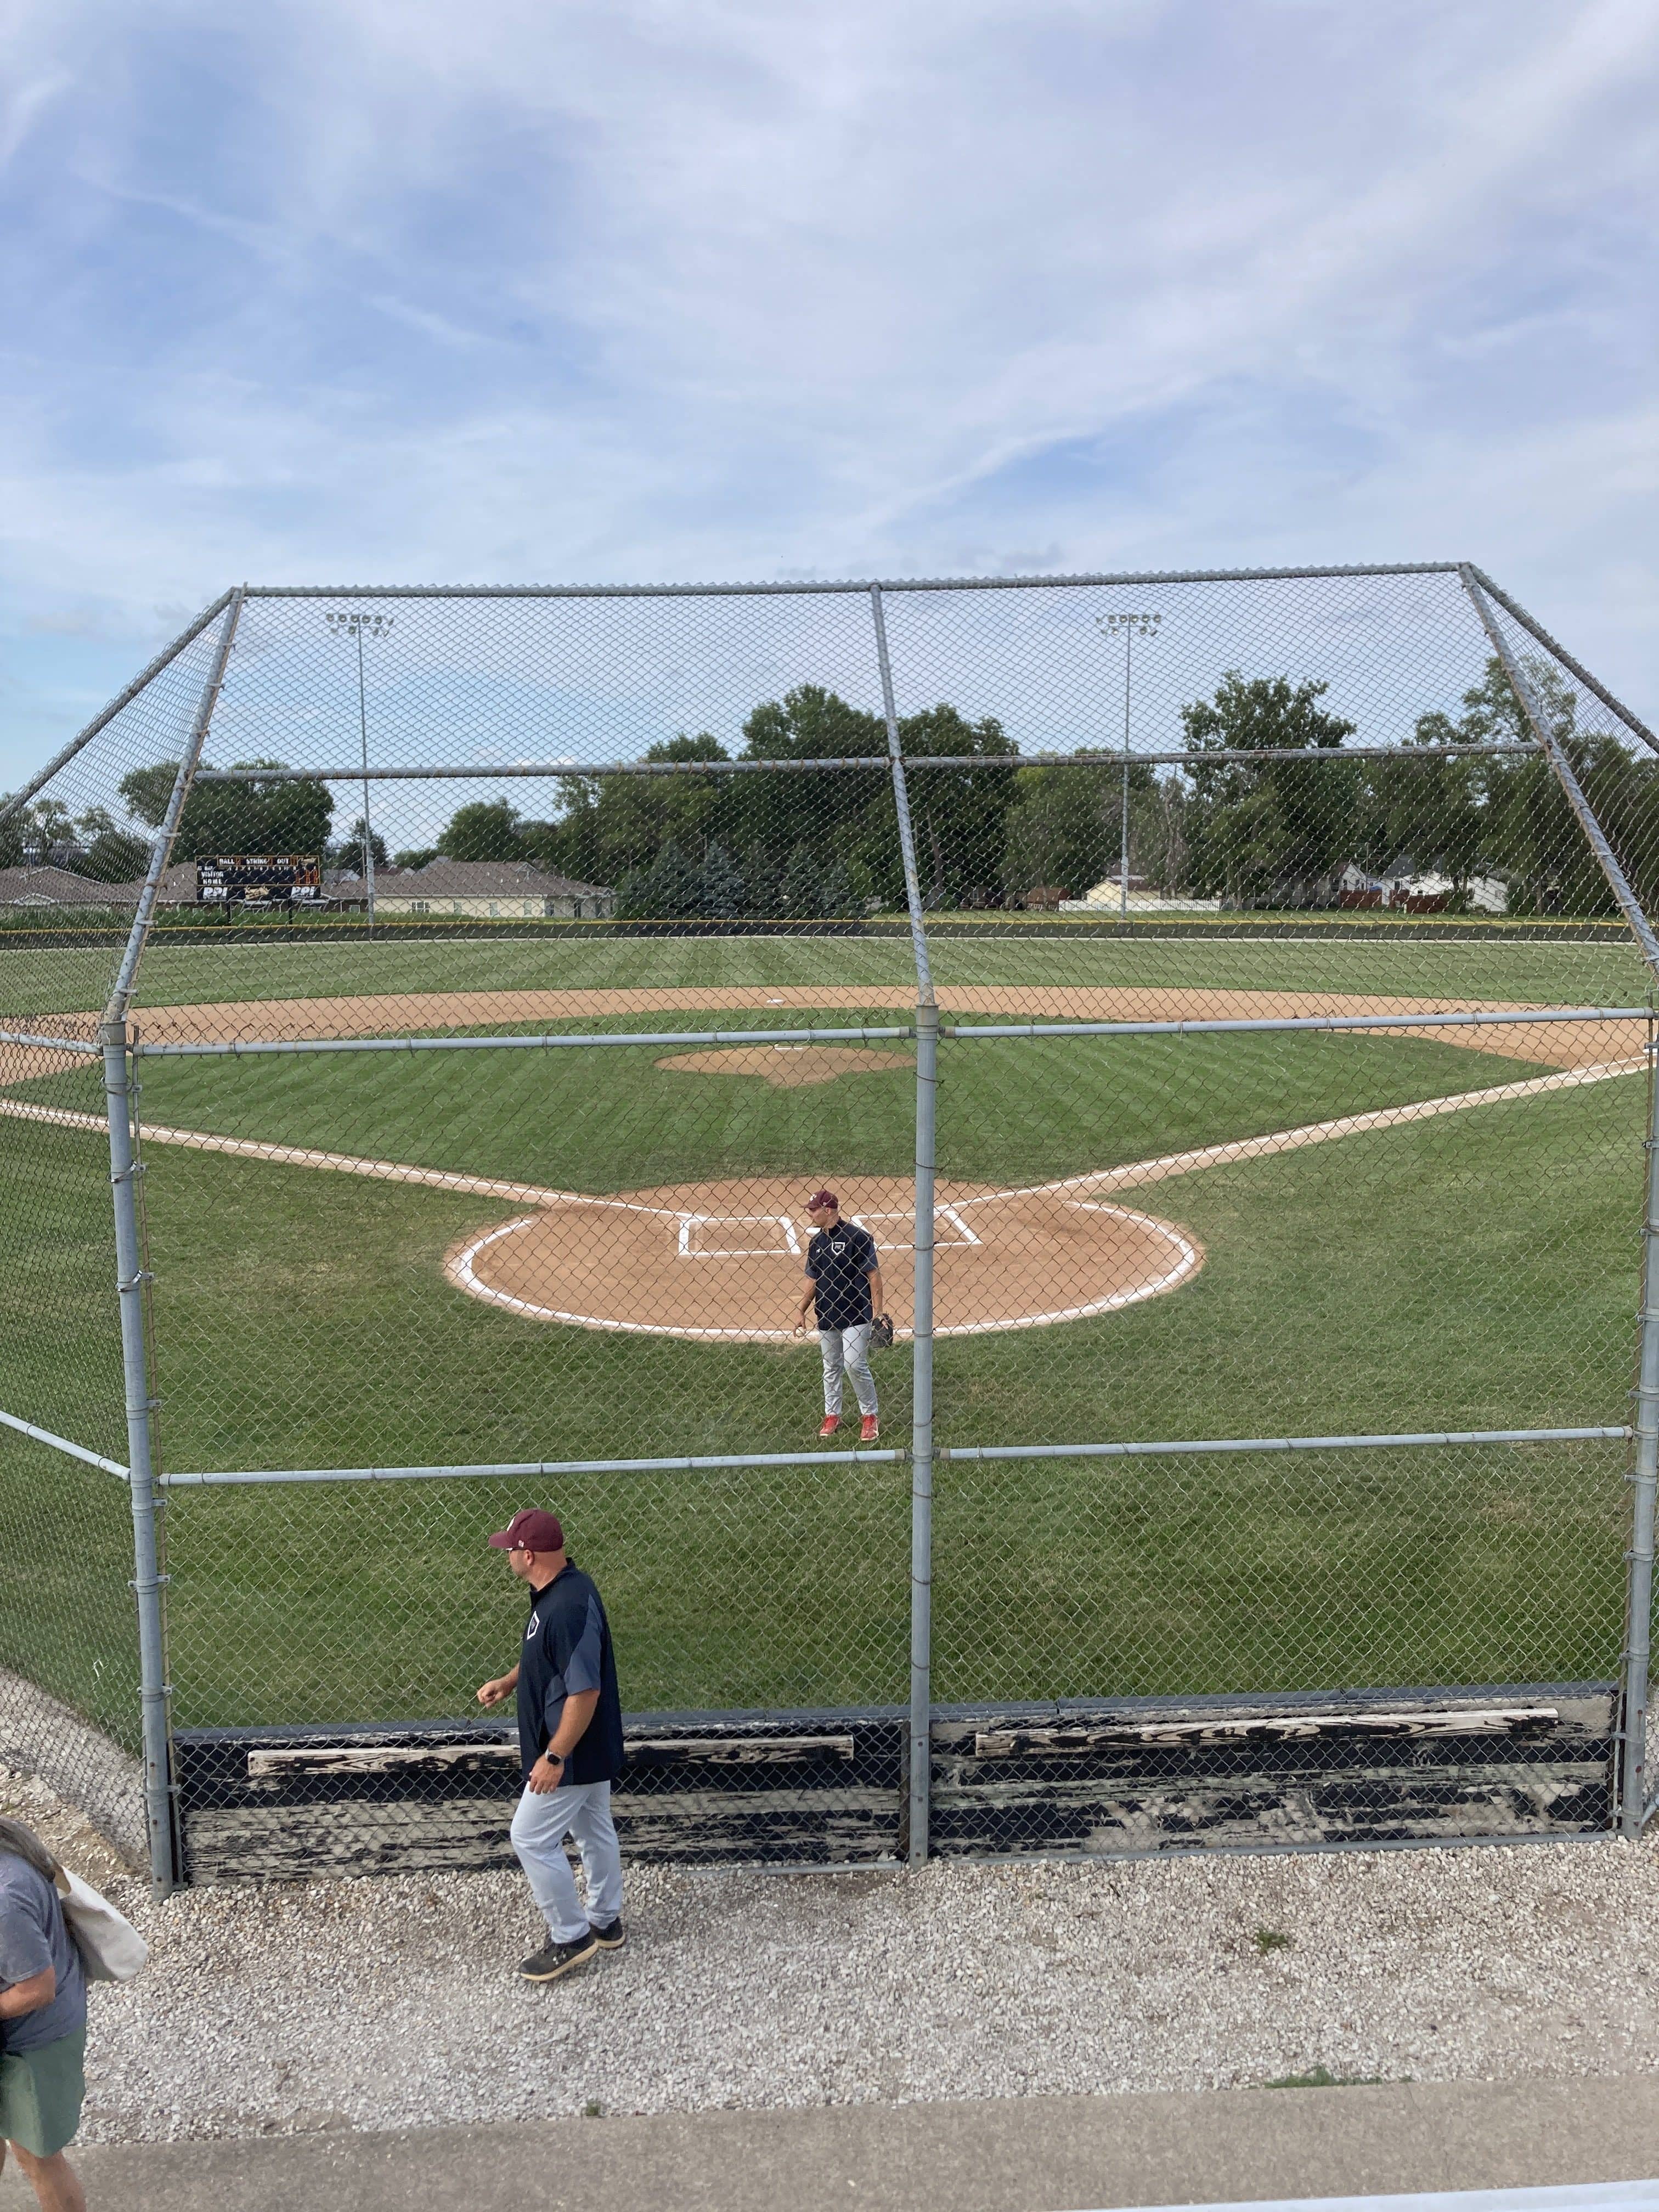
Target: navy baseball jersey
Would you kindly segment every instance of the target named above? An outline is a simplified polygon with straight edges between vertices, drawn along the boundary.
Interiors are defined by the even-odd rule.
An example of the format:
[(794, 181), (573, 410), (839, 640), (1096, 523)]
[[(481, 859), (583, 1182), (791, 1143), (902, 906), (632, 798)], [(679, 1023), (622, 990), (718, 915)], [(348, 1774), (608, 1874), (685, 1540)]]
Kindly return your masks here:
[(868, 1324), (874, 1316), (868, 1276), (880, 1266), (874, 1237), (859, 1224), (844, 1219), (812, 1235), (808, 1247), (805, 1273), (816, 1283), (816, 1320), (819, 1329), (841, 1329)]

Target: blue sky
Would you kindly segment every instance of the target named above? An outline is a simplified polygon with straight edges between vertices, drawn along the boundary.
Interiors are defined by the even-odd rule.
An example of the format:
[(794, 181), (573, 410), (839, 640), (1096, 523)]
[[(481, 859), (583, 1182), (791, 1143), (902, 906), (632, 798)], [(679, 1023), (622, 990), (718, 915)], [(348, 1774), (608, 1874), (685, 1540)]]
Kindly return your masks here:
[(845, 0), (833, 8), (691, 0), (343, 0), (250, 8), (0, 0), (0, 788), (34, 765), (228, 581), (588, 580), (958, 573), (1472, 556), (1650, 717), (1659, 707), (1655, 535), (1659, 15), (1646, 0)]

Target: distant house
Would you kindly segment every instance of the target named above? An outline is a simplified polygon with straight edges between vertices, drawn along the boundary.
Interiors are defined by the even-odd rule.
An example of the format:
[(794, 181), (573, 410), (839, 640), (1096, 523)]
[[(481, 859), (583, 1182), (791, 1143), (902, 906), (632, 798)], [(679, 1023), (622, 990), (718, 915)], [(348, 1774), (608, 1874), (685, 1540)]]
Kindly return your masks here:
[[(1334, 879), (1334, 902), (1343, 908), (1382, 909), (1422, 914), (1449, 911), (1458, 901), (1460, 886), (1453, 878), (1436, 869), (1420, 869), (1408, 855), (1380, 874), (1370, 874), (1351, 860)], [(1508, 887), (1503, 878), (1478, 875), (1468, 879), (1461, 887), (1472, 912), (1501, 915), (1508, 911)]]
[(137, 904), (138, 885), (101, 883), (52, 865), (0, 869), (0, 908), (49, 910), (71, 908), (131, 908)]
[[(462, 862), (440, 859), (417, 869), (375, 869), (374, 885), (376, 909), (384, 914), (427, 914), (505, 919), (528, 916), (590, 920), (611, 918), (614, 904), (614, 890), (541, 872), (531, 863), (511, 861)], [(330, 884), (331, 896), (337, 900), (363, 898), (367, 887), (355, 879), (344, 878)]]
[(1127, 911), (1130, 915), (1182, 912), (1218, 912), (1220, 900), (1164, 896), (1147, 877), (1131, 872), (1127, 878), (1127, 898), (1121, 876), (1113, 874), (1091, 888), (1082, 900), (1062, 899), (1058, 910), (1073, 915)]

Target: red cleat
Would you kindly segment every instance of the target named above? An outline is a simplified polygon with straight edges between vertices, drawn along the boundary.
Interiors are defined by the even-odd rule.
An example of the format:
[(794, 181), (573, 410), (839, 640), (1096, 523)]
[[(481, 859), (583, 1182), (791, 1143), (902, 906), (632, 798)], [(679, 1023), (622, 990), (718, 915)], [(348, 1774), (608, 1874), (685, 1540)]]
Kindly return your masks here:
[(860, 1443), (870, 1443), (878, 1440), (880, 1436), (878, 1416), (874, 1414), (863, 1415), (861, 1423)]
[(838, 1431), (841, 1424), (839, 1416), (829, 1415), (823, 1421), (818, 1434), (821, 1438), (828, 1438), (834, 1436)]

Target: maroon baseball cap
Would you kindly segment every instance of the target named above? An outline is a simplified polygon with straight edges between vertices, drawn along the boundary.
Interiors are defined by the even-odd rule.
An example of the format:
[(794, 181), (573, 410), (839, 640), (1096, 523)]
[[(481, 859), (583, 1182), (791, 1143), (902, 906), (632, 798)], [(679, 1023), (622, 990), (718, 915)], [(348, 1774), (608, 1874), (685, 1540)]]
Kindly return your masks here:
[(489, 1547), (505, 1549), (523, 1549), (538, 1553), (560, 1551), (565, 1546), (562, 1523), (553, 1513), (540, 1509), (522, 1509), (514, 1516), (507, 1528), (488, 1536)]
[(809, 1212), (826, 1207), (838, 1210), (839, 1203), (836, 1194), (831, 1191), (823, 1188), (807, 1200), (807, 1208)]

